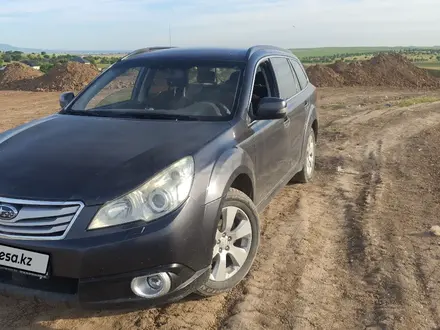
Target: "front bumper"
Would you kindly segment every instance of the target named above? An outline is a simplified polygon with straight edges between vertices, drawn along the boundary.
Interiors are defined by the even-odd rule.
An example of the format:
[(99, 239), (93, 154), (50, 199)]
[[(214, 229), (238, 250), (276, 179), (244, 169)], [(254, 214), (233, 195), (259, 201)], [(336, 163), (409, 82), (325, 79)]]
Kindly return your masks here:
[[(0, 270), (0, 293), (8, 295), (29, 296), (46, 301), (63, 302), (69, 305), (97, 306), (108, 304), (144, 303), (151, 306), (176, 301), (192, 292), (207, 279), (212, 256), (212, 245), (216, 222), (220, 208), (220, 199), (205, 205), (189, 200), (180, 209), (150, 224), (139, 224), (121, 228), (111, 228), (81, 233), (82, 224), (87, 224), (98, 209), (84, 209), (68, 237), (58, 241), (27, 241), (0, 239), (0, 244), (50, 255), (48, 273), (45, 279), (18, 273), (9, 270)], [(136, 296), (130, 289), (132, 278), (165, 271), (170, 275), (172, 284), (170, 292), (162, 297), (149, 300)]]
[[(181, 265), (175, 264), (144, 271), (94, 279), (80, 279), (58, 278), (40, 279), (31, 276), (0, 269), (0, 295), (30, 298), (34, 300), (58, 305), (61, 303), (69, 307), (101, 308), (111, 306), (115, 307), (135, 305), (141, 305), (145, 307), (152, 307), (177, 301), (192, 293), (206, 281), (210, 273), (208, 268), (195, 272)], [(161, 297), (150, 299), (141, 298), (133, 294), (130, 288), (131, 281), (134, 277), (157, 273), (166, 271), (172, 279), (172, 287), (169, 293)]]

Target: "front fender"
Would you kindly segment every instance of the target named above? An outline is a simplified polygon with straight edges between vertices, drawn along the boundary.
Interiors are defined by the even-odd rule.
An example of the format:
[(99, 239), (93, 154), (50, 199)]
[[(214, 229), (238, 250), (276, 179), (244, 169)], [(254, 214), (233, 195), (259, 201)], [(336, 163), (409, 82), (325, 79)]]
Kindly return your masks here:
[(254, 164), (250, 156), (242, 149), (238, 147), (234, 147), (223, 152), (214, 165), (214, 167), (209, 182), (205, 202), (207, 204), (220, 198), (224, 197), (235, 179), (241, 174), (247, 174), (252, 183), (253, 196), (255, 196), (255, 177)]

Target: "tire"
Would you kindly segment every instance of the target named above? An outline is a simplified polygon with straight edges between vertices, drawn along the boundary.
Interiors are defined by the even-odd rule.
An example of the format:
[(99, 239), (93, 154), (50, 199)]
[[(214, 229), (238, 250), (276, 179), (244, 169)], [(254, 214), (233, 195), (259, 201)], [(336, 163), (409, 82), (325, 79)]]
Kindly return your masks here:
[[(236, 286), (248, 273), (253, 263), (257, 253), (260, 239), (260, 229), (259, 218), (257, 210), (251, 199), (241, 191), (231, 188), (227, 194), (222, 206), (221, 216), (219, 220), (219, 225), (216, 231), (214, 242), (212, 265), (210, 275), (205, 283), (197, 289), (196, 293), (205, 297), (216, 295), (229, 290)], [(228, 218), (226, 214), (232, 214), (235, 209), (237, 210), (233, 223), (229, 230), (225, 229), (228, 222), (224, 223), (223, 218)], [(225, 261), (225, 265), (229, 265), (226, 271), (232, 271), (223, 278), (220, 264), (224, 264), (220, 261)], [(245, 233), (248, 235), (234, 241), (233, 235), (239, 236)], [(235, 264), (239, 259), (244, 260), (239, 267)], [(243, 250), (247, 252), (245, 260)], [(231, 215), (228, 219), (232, 219)], [(240, 228), (240, 232), (236, 230)], [(251, 232), (249, 235), (249, 228)]]
[(312, 181), (314, 176), (315, 169), (316, 153), (316, 143), (315, 134), (313, 128), (310, 128), (307, 139), (306, 148), (305, 154), (303, 158), (303, 163), (302, 170), (298, 173), (297, 173), (293, 179), (294, 182), (303, 183), (308, 183)]

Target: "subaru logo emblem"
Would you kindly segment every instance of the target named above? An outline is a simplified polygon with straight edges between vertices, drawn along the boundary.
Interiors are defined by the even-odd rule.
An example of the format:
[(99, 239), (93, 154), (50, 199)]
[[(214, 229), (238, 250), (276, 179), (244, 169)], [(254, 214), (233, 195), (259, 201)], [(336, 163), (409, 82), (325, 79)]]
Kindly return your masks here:
[(18, 216), (18, 211), (14, 206), (5, 204), (0, 204), (0, 220), (11, 220)]

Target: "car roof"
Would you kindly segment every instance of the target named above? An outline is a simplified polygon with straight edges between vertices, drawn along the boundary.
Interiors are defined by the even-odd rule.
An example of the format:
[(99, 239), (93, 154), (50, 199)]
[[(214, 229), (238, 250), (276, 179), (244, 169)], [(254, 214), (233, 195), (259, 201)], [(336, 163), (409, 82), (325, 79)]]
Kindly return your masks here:
[(167, 49), (163, 49), (145, 52), (131, 56), (128, 56), (127, 59), (159, 59), (174, 60), (172, 59), (187, 60), (200, 59), (202, 58), (208, 60), (224, 60), (237, 61), (241, 62), (246, 60), (247, 49), (231, 48), (169, 48)]
[(262, 57), (269, 55), (287, 55), (295, 57), (290, 51), (280, 48), (272, 46), (255, 46), (248, 48), (239, 48), (191, 47), (182, 48), (178, 47), (149, 48), (141, 49), (129, 54), (122, 59), (122, 61), (140, 60), (144, 59), (157, 60), (195, 60), (200, 59), (216, 61), (225, 61), (246, 62), (252, 55), (257, 54)]

